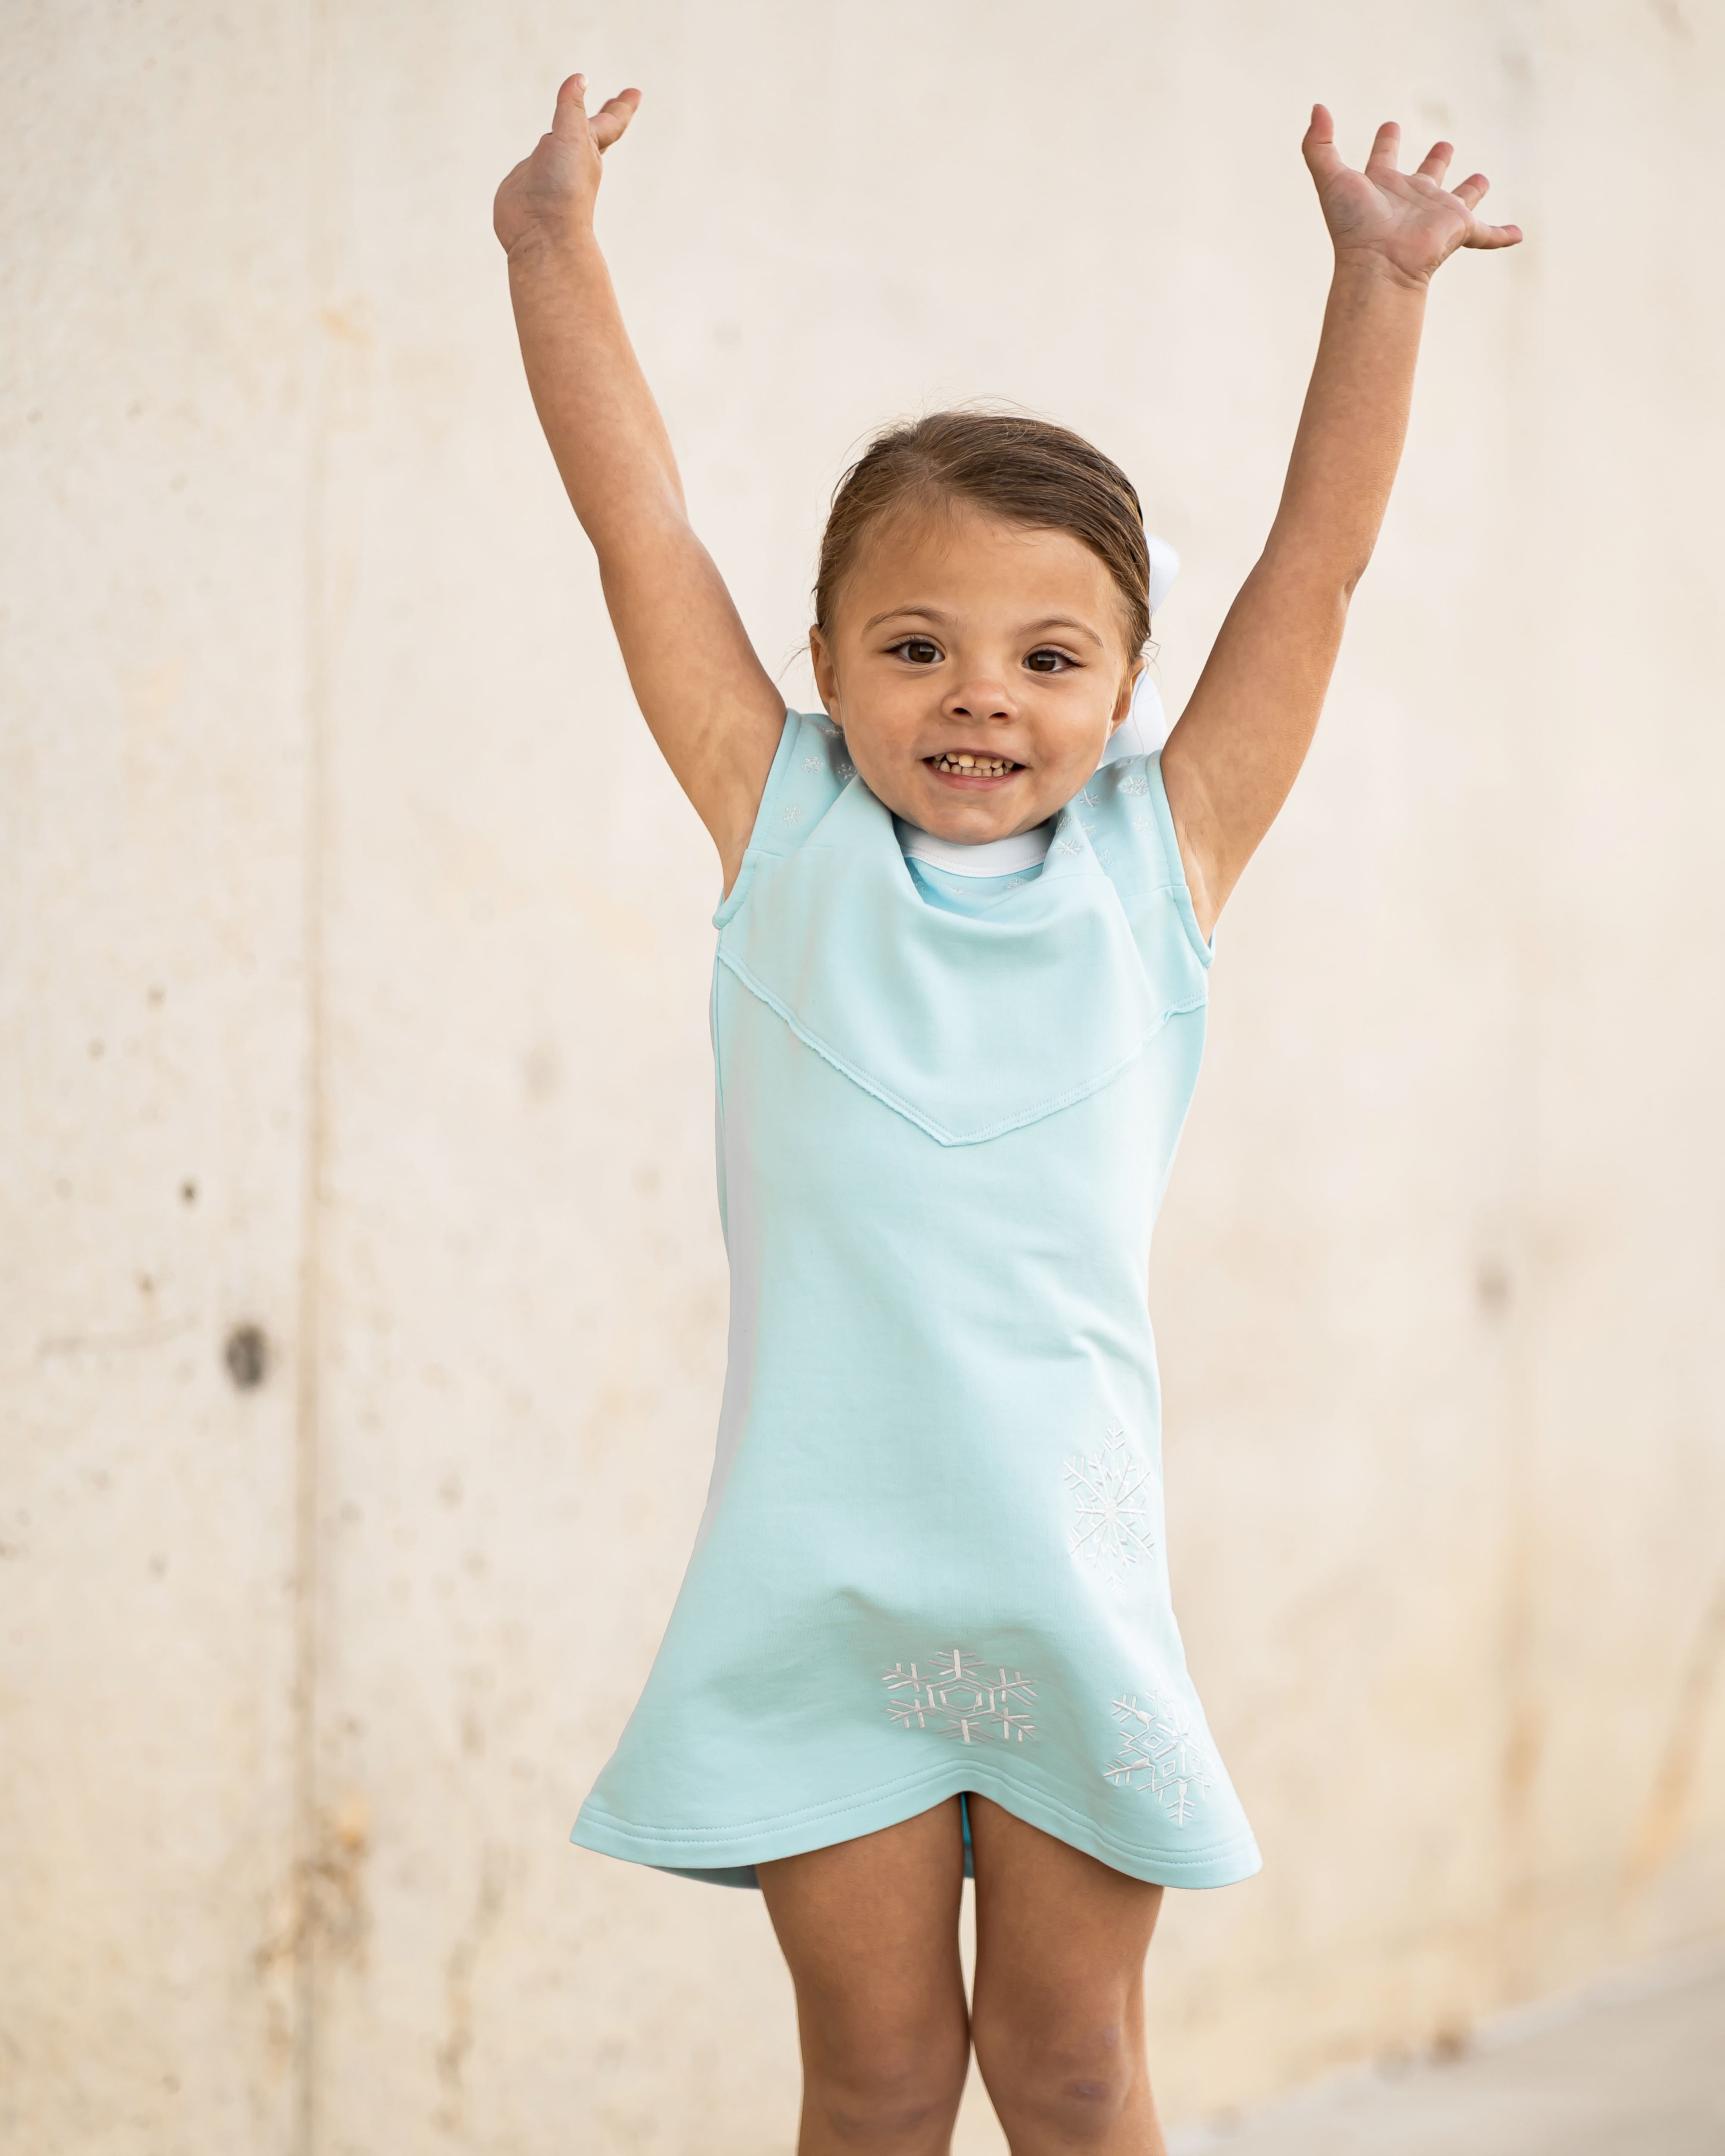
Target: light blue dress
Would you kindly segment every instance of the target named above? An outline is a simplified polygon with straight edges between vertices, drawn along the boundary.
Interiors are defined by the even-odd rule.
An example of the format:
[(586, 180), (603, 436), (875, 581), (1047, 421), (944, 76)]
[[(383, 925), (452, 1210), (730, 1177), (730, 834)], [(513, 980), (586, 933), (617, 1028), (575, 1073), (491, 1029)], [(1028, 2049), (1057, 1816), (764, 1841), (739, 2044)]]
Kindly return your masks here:
[(1044, 865), (981, 891), (906, 858), (891, 816), (854, 772), (829, 721), (789, 714), (739, 879), (720, 909), (713, 998), (721, 1201), (732, 1270), (729, 1359), (711, 1486), (693, 1556), (644, 1693), (572, 1830), (585, 1847), (730, 1884), (753, 1884), (757, 1863), (870, 1834), (970, 1791), (1136, 1878), (1204, 1887), (1248, 1877), (1260, 1859), (1192, 1686), (1169, 1599), (1160, 1465), (1159, 1383), (1146, 1300), (1150, 1235), (1199, 1067), (1209, 959), (1185, 886), (1157, 757), (1114, 755), (1059, 819)]

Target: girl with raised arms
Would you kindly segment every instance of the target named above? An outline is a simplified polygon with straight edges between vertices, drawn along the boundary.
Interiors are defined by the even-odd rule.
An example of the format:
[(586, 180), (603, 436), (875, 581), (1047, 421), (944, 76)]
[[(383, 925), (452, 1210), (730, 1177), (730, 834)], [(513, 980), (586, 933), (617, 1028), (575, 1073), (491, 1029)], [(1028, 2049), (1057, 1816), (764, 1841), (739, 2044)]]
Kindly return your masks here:
[[(1363, 172), (1346, 166), (1320, 105), (1303, 142), (1336, 259), (1315, 367), (1273, 528), (1164, 747), (1142, 671), (1151, 616), (1172, 568), (1119, 467), (1067, 429), (1025, 418), (944, 412), (880, 434), (839, 485), (820, 553), (811, 647), (822, 711), (788, 713), (686, 514), (671, 444), (629, 344), (592, 223), (602, 164), (640, 103), (628, 89), (588, 116), (580, 74), (562, 85), (551, 131), (502, 183), (495, 205), (531, 391), (572, 505), (596, 551), (609, 613), (646, 723), (716, 845), (723, 877), (713, 996), (721, 1199), (732, 1271), (729, 1358), (711, 1485), (694, 1554), (644, 1691), (573, 1830), (585, 1847), (711, 1881), (759, 1887), (794, 1981), (804, 2073), (800, 2156), (932, 2156), (947, 2150), (972, 2051), (1014, 2153), (1161, 2151), (1145, 2054), (1141, 1975), (1164, 1887), (1230, 1884), (1260, 1861), (1189, 1676), (1168, 1589), (1157, 1366), (1144, 1298), (1151, 1228), (1198, 1072), (1214, 922), (1304, 758), (1400, 454), (1430, 279), (1457, 248), (1504, 248), (1521, 234), (1479, 219), (1482, 175), (1447, 188), (1448, 143), (1403, 173), (1395, 126), (1380, 127)], [(961, 1882), (975, 1876), (978, 1964), (967, 2001), (957, 1943)]]

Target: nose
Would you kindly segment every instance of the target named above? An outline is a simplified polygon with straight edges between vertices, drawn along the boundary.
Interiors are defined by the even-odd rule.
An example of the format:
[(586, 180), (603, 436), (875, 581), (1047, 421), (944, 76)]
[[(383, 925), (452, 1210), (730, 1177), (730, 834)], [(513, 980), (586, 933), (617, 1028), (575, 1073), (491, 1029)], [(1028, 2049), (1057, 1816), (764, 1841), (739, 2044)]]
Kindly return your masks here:
[(985, 722), (989, 721), (1009, 721), (1016, 717), (1016, 706), (1004, 684), (998, 680), (978, 678), (957, 686), (942, 701), (942, 714), (950, 719)]

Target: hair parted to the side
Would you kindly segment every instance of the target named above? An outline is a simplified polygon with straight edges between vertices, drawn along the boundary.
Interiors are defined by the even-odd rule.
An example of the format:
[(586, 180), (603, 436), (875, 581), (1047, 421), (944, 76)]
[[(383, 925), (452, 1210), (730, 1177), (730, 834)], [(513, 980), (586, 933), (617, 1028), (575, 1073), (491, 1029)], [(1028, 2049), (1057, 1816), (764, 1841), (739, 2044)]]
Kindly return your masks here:
[(820, 548), (814, 601), (816, 626), (829, 633), (838, 593), (870, 526), (897, 510), (965, 502), (1031, 528), (1065, 530), (1089, 548), (1109, 571), (1122, 601), (1128, 654), (1136, 659), (1149, 637), (1149, 555), (1139, 498), (1123, 470), (1087, 441), (1065, 428), (1026, 415), (948, 410), (889, 428), (880, 433), (837, 484)]

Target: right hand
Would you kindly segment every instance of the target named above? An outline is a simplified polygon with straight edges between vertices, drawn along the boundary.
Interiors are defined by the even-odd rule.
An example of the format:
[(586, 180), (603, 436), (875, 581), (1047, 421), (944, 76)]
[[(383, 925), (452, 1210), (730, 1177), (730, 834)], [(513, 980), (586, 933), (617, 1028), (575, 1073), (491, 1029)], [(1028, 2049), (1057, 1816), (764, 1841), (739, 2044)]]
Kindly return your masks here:
[(505, 249), (512, 252), (518, 244), (542, 237), (554, 241), (590, 227), (600, 176), (602, 154), (622, 136), (639, 105), (641, 91), (626, 88), (589, 118), (584, 105), (586, 77), (577, 73), (565, 81), (559, 90), (551, 131), (542, 137), (531, 154), (516, 166), (500, 186), (494, 203), (494, 230)]
[(1393, 121), (1380, 126), (1363, 172), (1348, 167), (1335, 147), (1332, 117), (1326, 107), (1316, 105), (1301, 149), (1315, 183), (1339, 262), (1349, 257), (1370, 259), (1415, 284), (1424, 284), (1456, 249), (1497, 249), (1520, 243), (1520, 227), (1489, 225), (1476, 213), (1490, 183), (1477, 172), (1450, 191), (1443, 187), (1454, 146), (1438, 141), (1414, 172), (1399, 171), (1399, 127)]

